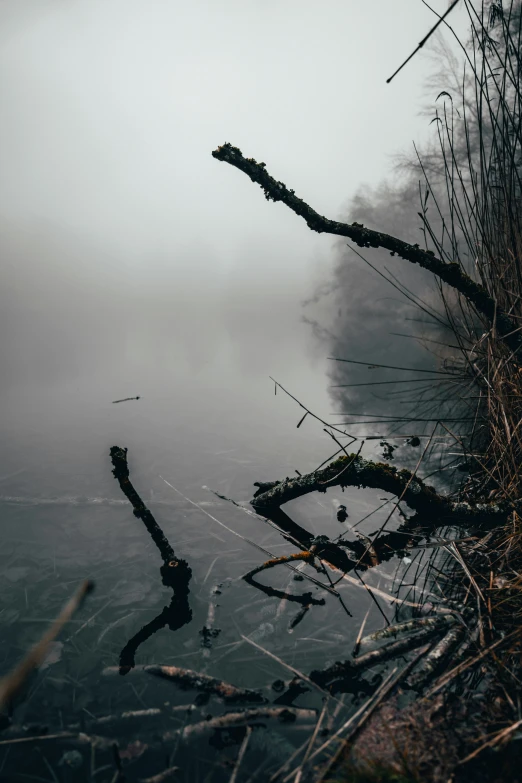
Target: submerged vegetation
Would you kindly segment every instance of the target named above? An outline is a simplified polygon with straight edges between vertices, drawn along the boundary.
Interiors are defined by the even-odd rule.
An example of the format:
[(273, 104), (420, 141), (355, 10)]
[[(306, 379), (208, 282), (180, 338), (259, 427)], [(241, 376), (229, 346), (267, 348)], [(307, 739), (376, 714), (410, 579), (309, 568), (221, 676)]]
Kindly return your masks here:
[[(386, 783), (519, 780), (516, 762), (522, 736), (521, 635), (522, 605), (522, 263), (522, 3), (464, 1), (471, 26), (470, 41), (459, 42), (464, 66), (454, 85), (440, 94), (435, 123), (439, 150), (417, 158), (423, 247), (357, 222), (345, 223), (323, 217), (260, 164), (227, 142), (212, 152), (214, 158), (233, 166), (261, 186), (267, 200), (285, 204), (313, 230), (347, 238), (361, 248), (380, 248), (428, 271), (436, 280), (439, 308), (395, 281), (428, 318), (433, 318), (443, 332), (441, 350), (410, 415), (363, 414), (386, 426), (385, 436), (361, 434), (362, 419), (332, 426), (295, 400), (304, 412), (297, 427), (308, 417), (321, 423), (337, 448), (329, 459), (309, 473), (257, 483), (250, 507), (230, 501), (259, 524), (274, 527), (293, 551), (279, 556), (230, 528), (192, 501), (203, 513), (257, 550), (259, 562), (241, 579), (265, 595), (299, 608), (289, 627), (290, 632), (328, 599), (337, 600), (349, 624), (351, 615), (340, 588), (365, 590), (383, 616), (384, 628), (365, 634), (366, 613), (353, 648), (344, 658), (315, 669), (287, 662), (258, 642), (263, 639), (242, 636), (241, 641), (277, 662), (286, 675), (268, 688), (248, 687), (177, 665), (139, 663), (138, 648), (162, 628), (175, 632), (192, 621), (190, 561), (180, 557), (131, 481), (126, 448), (110, 448), (114, 476), (159, 552), (161, 583), (173, 591), (170, 604), (132, 635), (119, 654), (119, 666), (105, 668), (106, 681), (132, 673), (196, 695), (186, 704), (157, 706), (98, 717), (89, 713), (80, 725), (31, 727), (17, 721), (15, 697), (30, 669), (40, 664), (51, 633), (2, 686), (0, 697), (4, 711), (0, 743), (16, 749), (36, 741), (54, 743), (56, 760), (71, 780), (147, 780), (151, 783), (187, 778), (175, 757), (178, 746), (198, 741), (223, 751), (225, 762), (209, 771), (208, 780), (320, 783), (339, 781)], [(377, 531), (369, 536), (357, 530), (343, 504), (336, 511), (343, 530), (335, 539), (310, 532), (282, 509), (285, 504), (311, 493), (326, 493), (333, 488), (365, 487), (384, 491), (389, 512)], [(434, 444), (443, 435), (442, 452), (463, 467), (459, 480), (432, 487), (429, 471)], [(223, 583), (211, 585), (207, 620), (200, 634), (203, 655), (208, 655), (221, 630), (214, 623)], [(148, 748), (161, 768), (152, 778), (126, 774), (125, 760), (141, 757)], [(395, 557), (405, 566), (398, 587), (381, 589), (382, 565)], [(262, 582), (277, 569), (286, 569), (302, 591), (282, 590)], [(413, 470), (391, 466), (405, 444), (420, 453)], [(362, 448), (379, 439), (385, 461), (370, 460)], [(86, 749), (91, 755), (91, 770), (80, 773)], [(392, 622), (381, 609), (380, 600), (395, 612)], [(206, 711), (211, 698), (218, 703), (218, 715)], [(394, 433), (395, 424), (408, 427), (407, 436)], [(137, 738), (122, 751), (119, 739)], [(347, 692), (360, 700), (344, 704)], [(371, 573), (379, 576), (379, 585), (369, 583)], [(246, 764), (249, 756), (260, 760), (253, 767)]]

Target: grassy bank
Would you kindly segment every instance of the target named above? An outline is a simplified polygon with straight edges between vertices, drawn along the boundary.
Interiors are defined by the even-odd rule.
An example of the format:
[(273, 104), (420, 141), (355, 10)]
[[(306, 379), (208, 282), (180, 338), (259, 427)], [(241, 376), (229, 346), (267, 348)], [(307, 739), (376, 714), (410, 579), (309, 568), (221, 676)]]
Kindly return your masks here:
[(444, 360), (450, 355), (467, 376), (458, 388), (458, 406), (472, 421), (457, 432), (441, 418), (441, 423), (462, 455), (468, 473), (451, 496), (474, 504), (509, 503), (512, 509), (503, 523), (480, 533), (474, 546), (460, 544), (453, 553), (456, 564), (444, 586), (446, 594), (472, 608), (477, 621), (475, 636), (466, 664), (454, 668), (406, 711), (388, 705), (345, 754), (348, 761), (342, 780), (426, 780), (483, 781), (520, 780), (518, 765), (522, 734), (522, 689), (520, 659), (522, 560), (520, 508), (521, 488), (522, 361), (520, 348), (508, 342), (497, 321), (500, 313), (508, 315), (512, 323), (510, 338), (522, 333), (522, 242), (521, 8), (518, 2), (467, 4), (471, 32), (468, 41), (458, 41), (464, 67), (441, 97), (435, 117), (439, 146), (426, 166), (418, 156), (422, 174), (420, 211), (426, 247), (447, 264), (457, 263), (462, 271), (475, 279), (495, 303), (494, 317), (488, 320), (464, 293), (440, 281), (438, 289), (449, 329)]

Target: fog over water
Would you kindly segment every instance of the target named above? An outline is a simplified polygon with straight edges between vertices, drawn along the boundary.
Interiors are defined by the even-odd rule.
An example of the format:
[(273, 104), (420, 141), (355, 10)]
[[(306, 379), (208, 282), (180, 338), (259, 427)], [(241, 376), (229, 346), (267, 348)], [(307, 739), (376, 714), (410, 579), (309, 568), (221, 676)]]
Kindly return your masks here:
[[(78, 578), (96, 577), (93, 613), (116, 591), (132, 596), (136, 613), (128, 620), (128, 604), (120, 598), (87, 631), (85, 676), (117, 662), (118, 651), (143, 621), (144, 608), (159, 612), (166, 599), (158, 577), (157, 554), (128, 506), (103, 505), (122, 496), (111, 474), (109, 447), (128, 446), (132, 482), (157, 515), (174, 547), (193, 567), (194, 623), (173, 635), (166, 631), (148, 642), (140, 663), (188, 656), (206, 616), (208, 588), (219, 579), (236, 578), (264, 557), (179, 501), (160, 476), (197, 502), (217, 502), (212, 513), (241, 533), (282, 553), (278, 534), (214, 499), (203, 484), (247, 502), (254, 482), (312, 470), (337, 448), (312, 420), (295, 429), (303, 411), (268, 380), (270, 375), (325, 419), (331, 410), (328, 350), (302, 316), (328, 320), (330, 303), (302, 308), (324, 282), (345, 286), (350, 316), (337, 345), (382, 356), (403, 350), (383, 343), (374, 325), (396, 324), (399, 310), (367, 304), (390, 294), (384, 283), (358, 289), (366, 277), (334, 275), (340, 252), (334, 237), (315, 234), (282, 204), (268, 203), (244, 174), (212, 158), (211, 151), (227, 140), (266, 165), (269, 172), (326, 217), (343, 218), (362, 184), (376, 185), (390, 172), (390, 155), (428, 134), (426, 118), (417, 115), (430, 62), (418, 56), (390, 86), (384, 82), (434, 23), (422, 2), (276, 0), (153, 0), (4, 0), (0, 5), (0, 368), (1, 437), (0, 482), (3, 539), (4, 627), (11, 635), (3, 666), (11, 665), (42, 628), (26, 619), (53, 615)], [(334, 494), (296, 504), (295, 518), (317, 534), (338, 535)], [(230, 643), (265, 621), (255, 613), (233, 614), (238, 608), (263, 596), (237, 582), (226, 612), (235, 618), (222, 636)], [(273, 643), (282, 657), (303, 661), (307, 670), (325, 660), (287, 634)], [(210, 673), (246, 681), (252, 658), (231, 657)], [(376, 505), (376, 493), (354, 492), (350, 500), (354, 520)], [(339, 608), (336, 602), (325, 609), (325, 626), (336, 628)], [(305, 618), (300, 636), (313, 637), (314, 619)], [(260, 668), (255, 685), (282, 673)], [(352, 608), (357, 620), (368, 608), (363, 601)], [(142, 399), (115, 405), (111, 401), (137, 395)], [(437, 11), (446, 10), (446, 0), (433, 0)], [(107, 624), (118, 623), (100, 642)]]
[(3, 2), (1, 9), (2, 126), (0, 130), (2, 289), (2, 390), (23, 384), (56, 385), (61, 379), (85, 381), (108, 367), (146, 359), (160, 376), (169, 360), (173, 367), (182, 355), (188, 372), (219, 371), (225, 349), (240, 376), (264, 378), (284, 367), (307, 363), (314, 352), (307, 330), (299, 325), (300, 301), (330, 267), (333, 237), (315, 235), (282, 205), (266, 204), (257, 188), (243, 174), (211, 158), (211, 151), (227, 139), (258, 159), (322, 213), (334, 218), (362, 183), (377, 183), (387, 172), (389, 155), (425, 132), (426, 120), (416, 116), (427, 65), (421, 58), (402, 73), (400, 82), (387, 86), (384, 81), (433, 19), (422, 4), (380, 2), (365, 10), (363, 4), (331, 2), (325, 10), (310, 2), (194, 2), (38, 2)]

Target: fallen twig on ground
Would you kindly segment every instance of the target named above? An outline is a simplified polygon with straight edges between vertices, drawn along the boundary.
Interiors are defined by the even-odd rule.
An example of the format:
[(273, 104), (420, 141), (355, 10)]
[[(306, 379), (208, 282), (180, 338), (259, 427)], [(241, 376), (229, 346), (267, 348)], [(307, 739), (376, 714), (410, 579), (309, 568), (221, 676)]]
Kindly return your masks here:
[(458, 764), (461, 765), (468, 762), (474, 758), (487, 748), (492, 747), (501, 743), (510, 736), (513, 732), (522, 727), (522, 720), (518, 720), (508, 727), (499, 731), (491, 738), (475, 750), (459, 761)]

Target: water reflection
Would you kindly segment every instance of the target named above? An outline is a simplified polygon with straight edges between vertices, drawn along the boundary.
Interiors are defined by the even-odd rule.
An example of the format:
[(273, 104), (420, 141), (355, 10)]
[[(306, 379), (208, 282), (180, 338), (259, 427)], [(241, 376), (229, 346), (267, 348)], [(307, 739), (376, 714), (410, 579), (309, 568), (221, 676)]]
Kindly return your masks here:
[[(266, 443), (251, 438), (251, 433), (195, 430), (194, 419), (170, 421), (171, 405), (143, 408), (135, 418), (129, 405), (124, 419), (113, 427), (100, 407), (92, 406), (92, 417), (80, 418), (58, 398), (63, 424), (51, 415), (39, 420), (42, 432), (47, 426), (47, 463), (42, 458), (37, 434), (22, 455), (15, 449), (11, 459), (25, 459), (5, 466), (4, 474), (25, 470), (4, 483), (0, 618), (4, 642), (2, 670), (8, 668), (36, 637), (79, 575), (97, 580), (91, 613), (71, 626), (61, 658), (39, 674), (15, 717), (20, 724), (45, 725), (47, 732), (77, 725), (91, 735), (103, 735), (119, 742), (123, 766), (144, 777), (164, 768), (165, 758), (186, 770), (187, 780), (203, 779), (216, 764), (215, 748), (219, 745), (221, 762), (233, 764), (246, 726), (216, 726), (211, 747), (207, 737), (198, 739), (197, 752), (178, 735), (159, 741), (157, 737), (225, 714), (222, 698), (191, 689), (188, 693), (172, 680), (147, 675), (143, 667), (164, 665), (260, 693), (270, 707), (321, 711), (321, 693), (285, 668), (284, 663), (308, 676), (348, 657), (368, 609), (368, 633), (415, 611), (403, 598), (419, 599), (428, 550), (409, 550), (411, 542), (418, 543), (422, 531), (403, 522), (377, 541), (378, 567), (367, 557), (365, 540), (354, 540), (337, 516), (340, 499), (346, 504), (353, 527), (368, 535), (385, 520), (387, 507), (358, 524), (380, 505), (374, 491), (352, 490), (347, 498), (337, 489), (291, 502), (270, 526), (219, 499), (210, 503), (203, 481), (247, 503), (255, 480), (312, 469), (330, 455), (329, 439), (311, 438), (304, 428), (269, 432)], [(245, 770), (276, 769), (303, 744), (314, 724), (287, 725), (261, 716), (249, 742)], [(138, 509), (146, 496), (174, 557), (141, 529), (147, 518), (136, 520), (129, 514), (133, 504), (114, 483), (108, 462), (109, 442), (121, 442), (122, 431), (130, 448), (132, 484), (140, 489)], [(322, 534), (330, 538), (328, 554), (337, 563), (338, 571), (328, 571), (334, 582), (343, 573), (353, 578), (331, 586), (325, 575), (306, 566), (306, 586), (283, 564), (247, 581), (243, 577), (267, 560), (248, 540), (278, 557), (310, 550)], [(345, 673), (324, 685), (350, 694), (335, 721), (345, 721), (360, 699), (370, 697), (383, 681), (383, 665), (374, 670)], [(3, 772), (11, 776), (17, 764), (27, 775), (46, 773), (41, 756), (29, 750), (8, 757)], [(184, 594), (170, 584), (166, 563), (182, 554), (193, 574)], [(64, 753), (74, 749), (88, 759), (86, 747), (43, 749), (48, 762), (58, 771)], [(100, 678), (101, 671), (118, 663), (137, 666), (127, 676)], [(196, 505), (167, 494), (161, 472), (177, 484)], [(96, 746), (97, 765), (112, 764), (111, 749)], [(222, 630), (207, 648), (198, 629)], [(216, 767), (213, 783), (230, 779), (230, 767)], [(173, 589), (171, 605), (159, 610), (165, 585)], [(88, 761), (76, 773), (75, 781), (88, 780)], [(220, 517), (241, 539), (212, 520)], [(253, 639), (262, 649), (250, 647), (241, 636)], [(348, 617), (335, 593), (340, 595), (353, 617)], [(169, 627), (178, 629), (172, 634), (156, 632)], [(273, 652), (281, 662), (269, 658), (263, 650)], [(409, 553), (414, 564), (404, 562), (403, 553)], [(177, 622), (191, 612), (192, 622)], [(373, 592), (361, 586), (360, 574)], [(327, 714), (333, 722), (334, 702)], [(215, 617), (210, 618), (209, 594)]]
[(112, 446), (110, 453), (114, 476), (118, 482), (122, 491), (132, 504), (134, 516), (142, 520), (158, 549), (163, 560), (160, 570), (162, 584), (174, 591), (169, 606), (163, 608), (159, 615), (140, 629), (127, 643), (120, 654), (120, 674), (125, 675), (134, 667), (136, 651), (141, 644), (167, 625), (171, 631), (175, 631), (192, 621), (192, 611), (189, 604), (189, 585), (192, 575), (192, 571), (186, 560), (177, 558), (173, 549), (150, 511), (146, 507), (130, 481), (127, 460), (127, 450)]

